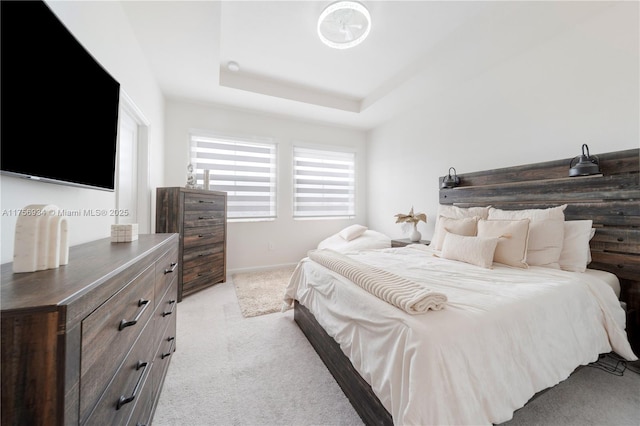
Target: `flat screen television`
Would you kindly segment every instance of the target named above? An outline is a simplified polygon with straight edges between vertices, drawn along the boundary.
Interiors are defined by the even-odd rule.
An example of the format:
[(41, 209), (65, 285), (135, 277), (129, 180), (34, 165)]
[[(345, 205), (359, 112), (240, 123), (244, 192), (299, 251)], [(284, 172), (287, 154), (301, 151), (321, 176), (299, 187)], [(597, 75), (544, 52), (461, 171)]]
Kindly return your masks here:
[(39, 1), (2, 1), (0, 3), (0, 56), (0, 95), (1, 99), (0, 112), (0, 167), (2, 174), (42, 181), (110, 191), (115, 189), (118, 113), (120, 85), (71, 34), (46, 3)]

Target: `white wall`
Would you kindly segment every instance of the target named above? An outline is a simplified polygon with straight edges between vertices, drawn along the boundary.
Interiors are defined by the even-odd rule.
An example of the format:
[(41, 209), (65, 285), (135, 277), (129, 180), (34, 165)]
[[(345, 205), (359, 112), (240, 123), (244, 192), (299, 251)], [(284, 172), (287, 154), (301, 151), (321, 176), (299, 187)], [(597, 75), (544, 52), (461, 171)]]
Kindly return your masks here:
[(574, 157), (580, 154), (582, 143), (588, 143), (591, 154), (639, 148), (640, 107), (638, 2), (620, 2), (599, 15), (499, 64), (470, 80), (461, 82), (455, 88), (431, 97), (417, 108), (391, 120), (369, 133), (367, 148), (369, 226), (393, 237), (405, 237), (399, 225), (394, 225), (393, 214), (408, 212), (412, 205), (419, 211), (427, 213), (429, 222), (418, 226), (424, 238), (430, 238), (433, 233), (438, 203), (438, 177), (447, 174), (449, 167), (455, 167), (458, 173), (463, 173)]
[[(163, 98), (155, 79), (149, 68), (121, 6), (119, 2), (68, 2), (50, 1), (50, 7), (76, 37), (113, 76), (150, 122), (150, 146), (151, 160), (150, 181), (152, 187), (162, 185), (164, 173), (163, 124)], [(1, 198), (1, 225), (2, 263), (12, 261), (16, 218), (12, 211), (33, 204), (52, 204), (69, 211), (89, 209), (109, 209), (115, 207), (115, 193), (36, 182), (10, 177), (2, 176), (0, 183), (2, 191)], [(109, 236), (111, 224), (116, 222), (114, 217), (101, 217), (82, 216), (68, 218), (71, 246)], [(1, 143), (16, 143), (4, 139)], [(70, 110), (70, 120), (74, 116)]]
[[(307, 251), (316, 247), (318, 242), (347, 226), (356, 223), (366, 224), (367, 219), (364, 181), (365, 171), (365, 133), (361, 131), (326, 126), (233, 109), (204, 106), (169, 100), (166, 105), (166, 140), (165, 165), (167, 186), (184, 186), (186, 182), (186, 167), (188, 163), (189, 129), (209, 130), (227, 134), (271, 137), (278, 144), (277, 219), (272, 221), (254, 222), (229, 222), (227, 230), (227, 269), (230, 273), (240, 270), (260, 269), (278, 265), (294, 264), (306, 255)], [(294, 220), (292, 216), (292, 145), (295, 141), (354, 149), (356, 153), (356, 193), (356, 219), (304, 220)], [(271, 242), (274, 249), (268, 248)]]

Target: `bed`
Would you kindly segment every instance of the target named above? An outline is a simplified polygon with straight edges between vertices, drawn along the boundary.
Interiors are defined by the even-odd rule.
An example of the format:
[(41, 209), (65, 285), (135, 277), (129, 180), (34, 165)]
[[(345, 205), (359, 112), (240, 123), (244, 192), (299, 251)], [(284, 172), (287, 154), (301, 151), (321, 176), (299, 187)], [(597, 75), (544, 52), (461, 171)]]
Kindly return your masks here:
[[(519, 212), (562, 210), (564, 222), (588, 222), (592, 231), (579, 264), (589, 264), (589, 269), (566, 270), (542, 263), (520, 268), (517, 256), (489, 266), (455, 258), (460, 251), (450, 250), (455, 239), (447, 231), (445, 247), (412, 245), (401, 248), (366, 250), (336, 253), (312, 253), (299, 263), (285, 294), (285, 302), (294, 307), (296, 321), (367, 424), (493, 424), (506, 421), (535, 394), (566, 379), (577, 367), (596, 360), (599, 354), (613, 351), (627, 360), (637, 359), (630, 342), (635, 336), (638, 296), (638, 217), (640, 213), (638, 182), (638, 149), (600, 155), (602, 175), (583, 178), (566, 178), (567, 160), (461, 175), (461, 187), (440, 191), (442, 210), (472, 211), (476, 208), (493, 211), (493, 226), (498, 220), (517, 222)], [(371, 284), (383, 272), (404, 284), (417, 283), (430, 297), (446, 295), (446, 301), (414, 313), (382, 296), (390, 291), (372, 291)], [(372, 271), (368, 282), (353, 271)], [(514, 242), (521, 224), (509, 232)], [(511, 247), (503, 255), (510, 256), (516, 251)], [(626, 313), (618, 298), (626, 303)]]

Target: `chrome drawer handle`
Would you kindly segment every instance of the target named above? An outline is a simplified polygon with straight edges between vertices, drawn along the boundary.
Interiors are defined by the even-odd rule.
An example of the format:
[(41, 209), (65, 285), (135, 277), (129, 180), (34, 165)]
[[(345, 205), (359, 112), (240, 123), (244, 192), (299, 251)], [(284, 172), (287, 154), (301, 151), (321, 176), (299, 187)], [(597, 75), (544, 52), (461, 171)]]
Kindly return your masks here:
[(169, 342), (171, 342), (171, 345), (168, 352), (164, 353), (161, 354), (161, 359), (163, 359), (171, 355), (172, 354), (175, 341), (175, 337), (170, 337), (166, 339)]
[(143, 370), (138, 378), (136, 384), (132, 393), (129, 397), (121, 396), (120, 397), (117, 403), (116, 410), (119, 410), (122, 406), (131, 402), (134, 400), (138, 392), (148, 364), (147, 362), (139, 361), (136, 366), (136, 371), (143, 368)]
[(198, 200), (199, 204), (200, 203), (215, 204), (215, 201), (202, 200)]
[(201, 238), (214, 236), (213, 232), (208, 234), (198, 234), (198, 238)]
[(170, 311), (165, 311), (162, 313), (162, 317), (164, 317), (172, 314), (174, 309), (175, 309), (176, 304), (176, 300), (173, 300), (173, 299), (168, 302), (166, 302), (170, 305), (172, 305)]
[(173, 262), (170, 264), (170, 268), (164, 270), (164, 274), (166, 274), (174, 272), (177, 266), (177, 262)]
[(149, 300), (146, 300), (141, 298), (138, 302), (138, 307), (142, 307), (142, 308), (138, 313), (134, 319), (128, 321), (124, 319), (120, 321), (119, 328), (120, 331), (127, 327), (135, 325), (138, 321), (146, 309), (149, 305)]
[(199, 215), (198, 220), (204, 220), (215, 219), (215, 217), (213, 216), (200, 216)]

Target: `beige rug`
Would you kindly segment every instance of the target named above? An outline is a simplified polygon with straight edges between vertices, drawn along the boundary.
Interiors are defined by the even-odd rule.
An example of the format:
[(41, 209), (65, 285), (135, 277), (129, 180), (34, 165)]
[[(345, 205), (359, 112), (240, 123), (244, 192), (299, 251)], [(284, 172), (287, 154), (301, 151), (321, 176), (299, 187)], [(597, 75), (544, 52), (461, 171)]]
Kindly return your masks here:
[(241, 311), (244, 317), (252, 317), (280, 311), (282, 306), (284, 292), (295, 267), (291, 266), (267, 271), (239, 273), (232, 275), (232, 280), (234, 284)]

